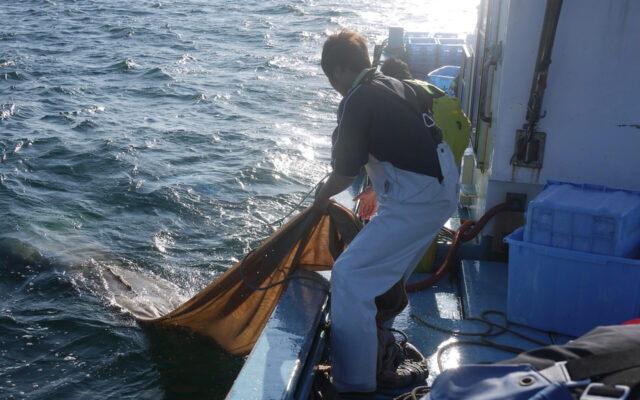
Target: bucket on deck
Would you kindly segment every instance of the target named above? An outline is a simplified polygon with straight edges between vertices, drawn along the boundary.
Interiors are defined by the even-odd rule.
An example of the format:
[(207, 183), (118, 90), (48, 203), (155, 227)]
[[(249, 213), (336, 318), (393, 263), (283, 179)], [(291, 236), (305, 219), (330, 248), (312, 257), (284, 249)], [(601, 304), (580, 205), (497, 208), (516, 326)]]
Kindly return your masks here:
[(423, 273), (428, 272), (432, 272), (434, 267), (435, 258), (437, 249), (437, 236), (433, 241), (428, 249), (416, 267), (415, 272), (421, 272)]
[(446, 65), (448, 66), (443, 66), (433, 71), (428, 74), (428, 81), (441, 89), (446, 92), (448, 92), (450, 87), (456, 76), (461, 67), (455, 66)]

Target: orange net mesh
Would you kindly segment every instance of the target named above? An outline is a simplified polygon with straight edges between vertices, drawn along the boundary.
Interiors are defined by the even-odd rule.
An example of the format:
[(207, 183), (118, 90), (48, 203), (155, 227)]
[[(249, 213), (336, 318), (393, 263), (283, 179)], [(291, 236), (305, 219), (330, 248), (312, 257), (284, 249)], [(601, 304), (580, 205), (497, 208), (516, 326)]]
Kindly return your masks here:
[(242, 355), (250, 352), (272, 313), (287, 285), (287, 279), (298, 269), (315, 271), (331, 269), (335, 260), (355, 236), (362, 226), (353, 213), (336, 203), (331, 203), (328, 208), (328, 215), (318, 215), (307, 209), (293, 218), (233, 267), (191, 299), (170, 313), (159, 318), (143, 321), (154, 325), (183, 327), (214, 339), (223, 348), (234, 355)]

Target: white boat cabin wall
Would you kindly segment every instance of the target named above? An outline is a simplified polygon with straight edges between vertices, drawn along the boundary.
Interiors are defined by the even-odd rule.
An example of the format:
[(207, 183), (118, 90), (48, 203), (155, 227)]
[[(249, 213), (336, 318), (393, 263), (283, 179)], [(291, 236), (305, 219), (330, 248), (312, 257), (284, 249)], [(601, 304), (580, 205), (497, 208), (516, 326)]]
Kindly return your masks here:
[[(640, 190), (640, 0), (563, 0), (561, 4), (541, 110), (542, 116), (535, 129), (543, 133), (544, 139), (538, 167), (520, 166), (513, 162), (517, 132), (523, 129), (541, 40), (547, 2), (538, 0), (482, 0), (480, 7), (475, 42), (475, 59), (472, 73), (465, 73), (465, 86), (475, 88), (463, 103), (473, 123), (472, 144), (474, 153), (464, 158), (463, 183), (470, 183), (474, 193), (471, 209), (471, 219), (477, 219), (490, 208), (505, 201), (507, 193), (526, 194), (528, 202), (538, 194), (547, 180), (600, 184), (620, 188)], [(494, 238), (494, 245), (501, 242), (502, 237), (524, 221), (506, 213), (496, 218), (483, 233)]]

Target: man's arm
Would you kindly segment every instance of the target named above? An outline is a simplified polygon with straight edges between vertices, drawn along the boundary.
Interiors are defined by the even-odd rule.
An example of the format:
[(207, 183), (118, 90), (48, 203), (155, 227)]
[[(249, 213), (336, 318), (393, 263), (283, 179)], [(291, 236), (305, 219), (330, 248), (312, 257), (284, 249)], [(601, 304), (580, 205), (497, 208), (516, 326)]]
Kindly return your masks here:
[(316, 191), (315, 198), (312, 208), (318, 212), (326, 213), (327, 206), (330, 198), (346, 189), (354, 182), (355, 178), (342, 175), (334, 171), (331, 174), (326, 182)]

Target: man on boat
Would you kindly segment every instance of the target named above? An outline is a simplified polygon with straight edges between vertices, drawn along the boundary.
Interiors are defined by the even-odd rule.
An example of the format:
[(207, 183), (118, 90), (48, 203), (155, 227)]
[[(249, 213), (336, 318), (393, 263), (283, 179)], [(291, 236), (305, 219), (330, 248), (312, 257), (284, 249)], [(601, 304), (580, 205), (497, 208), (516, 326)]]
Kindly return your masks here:
[(371, 66), (365, 38), (352, 31), (343, 31), (330, 37), (324, 42), (321, 65), (333, 88), (343, 96), (338, 111), (338, 125), (332, 137), (332, 172), (326, 183), (317, 190), (313, 207), (317, 212), (325, 212), (330, 197), (349, 187), (364, 165), (373, 185), (359, 196), (369, 214), (377, 213), (334, 264), (331, 283), (331, 352), (333, 385), (340, 392), (371, 392), (376, 390), (378, 350), (376, 299), (400, 282), (404, 282), (427, 249), (441, 227), (455, 209), (458, 196), (458, 173), (450, 150), (437, 130), (419, 112), (415, 94), (399, 81), (376, 72)]

